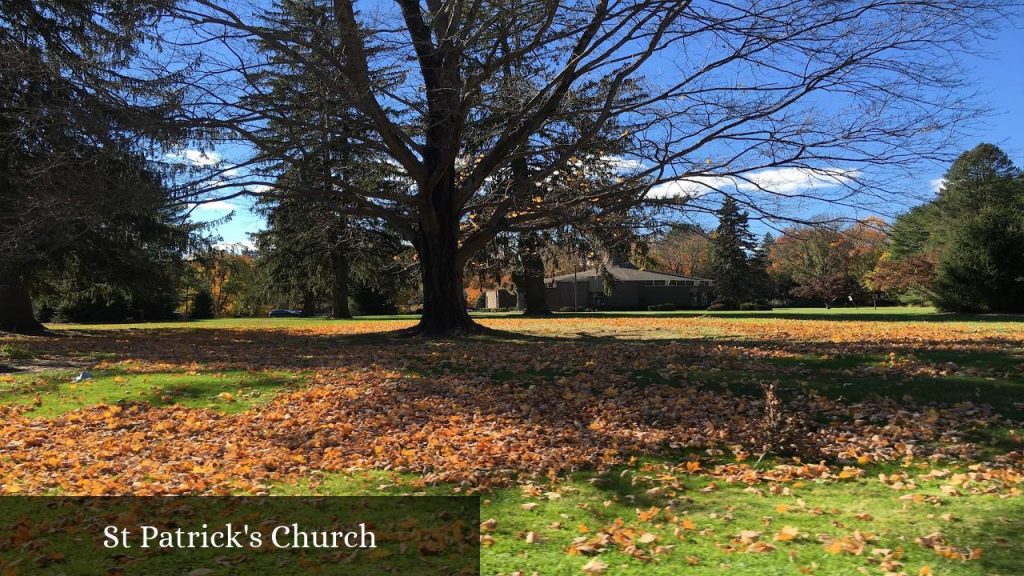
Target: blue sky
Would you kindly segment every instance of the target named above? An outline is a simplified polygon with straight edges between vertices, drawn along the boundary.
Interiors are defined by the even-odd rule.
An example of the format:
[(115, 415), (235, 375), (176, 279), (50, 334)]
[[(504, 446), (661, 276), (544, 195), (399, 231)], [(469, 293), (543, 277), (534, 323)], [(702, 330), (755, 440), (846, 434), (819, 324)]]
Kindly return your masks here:
[[(992, 111), (991, 116), (980, 120), (958, 147), (958, 151), (970, 149), (981, 142), (990, 142), (1002, 147), (1018, 165), (1024, 165), (1024, 26), (1023, 22), (1014, 26), (1009, 24), (994, 34), (993, 38), (979, 47), (985, 54), (981, 56), (969, 57), (964, 63), (972, 78), (981, 99)], [(265, 221), (251, 210), (251, 200), (239, 198), (198, 207), (193, 213), (193, 219), (206, 221), (221, 218), (233, 211), (232, 219), (216, 228), (216, 234), (222, 237), (224, 243), (247, 243), (250, 233), (263, 229)], [(946, 167), (939, 165), (924, 167), (920, 175), (909, 184), (921, 193), (929, 193), (936, 189)], [(816, 205), (812, 203), (800, 207), (803, 216), (810, 217), (823, 213), (864, 216), (868, 214), (853, 214), (829, 205)], [(754, 223), (754, 231), (759, 234), (770, 229), (767, 224)], [(697, 220), (707, 225), (714, 225), (706, 216)], [(897, 212), (906, 207), (897, 207), (893, 212)]]
[(985, 141), (998, 145), (1019, 164), (1024, 164), (1024, 22), (1014, 27), (1008, 26), (1001, 30), (999, 36), (985, 46), (988, 55), (984, 57), (973, 57), (967, 63), (974, 71), (978, 88), (982, 93), (984, 99), (993, 109), (993, 116), (985, 120), (977, 131), (977, 139), (965, 143), (964, 148), (969, 148), (978, 142)]

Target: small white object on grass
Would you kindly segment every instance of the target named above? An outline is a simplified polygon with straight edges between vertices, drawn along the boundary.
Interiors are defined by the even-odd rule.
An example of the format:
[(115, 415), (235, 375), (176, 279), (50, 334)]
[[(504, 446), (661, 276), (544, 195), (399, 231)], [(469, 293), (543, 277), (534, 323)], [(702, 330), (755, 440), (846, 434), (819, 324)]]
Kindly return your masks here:
[(73, 382), (80, 382), (84, 380), (92, 379), (91, 373), (87, 371), (82, 371), (78, 376), (73, 379)]

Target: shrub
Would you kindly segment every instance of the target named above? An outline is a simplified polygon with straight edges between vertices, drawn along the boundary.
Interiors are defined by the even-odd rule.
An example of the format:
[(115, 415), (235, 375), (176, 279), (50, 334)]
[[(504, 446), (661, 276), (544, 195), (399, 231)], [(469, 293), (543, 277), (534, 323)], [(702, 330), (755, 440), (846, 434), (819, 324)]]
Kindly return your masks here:
[(734, 308), (726, 303), (720, 302), (716, 302), (707, 307), (707, 311), (719, 311), (730, 310)]
[(40, 296), (35, 303), (37, 318), (45, 322), (121, 322), (131, 318), (138, 320), (155, 320), (171, 318), (178, 302), (177, 297), (173, 289), (167, 286), (154, 284), (143, 288), (136, 286), (117, 286), (106, 283), (97, 283), (79, 291), (74, 286), (62, 285), (53, 291)]
[(739, 310), (744, 311), (759, 311), (772, 310), (772, 306), (764, 303), (746, 302), (739, 305)]
[(398, 313), (398, 308), (394, 302), (392, 295), (371, 285), (360, 283), (354, 283), (350, 286), (349, 305), (350, 313), (355, 316), (372, 315), (391, 315)]
[(584, 312), (588, 310), (584, 307), (574, 307), (568, 306), (566, 307), (562, 307), (557, 310), (560, 312)]
[(677, 309), (676, 305), (671, 303), (664, 303), (660, 304), (650, 305), (647, 308), (648, 311), (673, 311)]
[(214, 317), (214, 303), (213, 298), (209, 290), (201, 289), (192, 298), (190, 310), (190, 318), (195, 319), (208, 319)]

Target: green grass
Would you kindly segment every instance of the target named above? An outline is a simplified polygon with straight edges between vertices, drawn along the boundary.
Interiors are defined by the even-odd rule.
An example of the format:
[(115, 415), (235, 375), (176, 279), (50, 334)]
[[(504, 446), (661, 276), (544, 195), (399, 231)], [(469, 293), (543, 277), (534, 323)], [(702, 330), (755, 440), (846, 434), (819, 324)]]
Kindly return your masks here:
[[(731, 484), (699, 474), (664, 477), (635, 466), (601, 474), (581, 473), (561, 482), (537, 486), (537, 495), (527, 495), (521, 487), (501, 488), (482, 494), (481, 520), (494, 519), (493, 544), (482, 549), (483, 574), (578, 574), (589, 558), (567, 553), (575, 537), (590, 536), (611, 528), (619, 518), (624, 528), (651, 533), (658, 539), (638, 548), (650, 554), (656, 545), (673, 547), (648, 559), (631, 558), (620, 545), (599, 554), (613, 575), (715, 575), (725, 573), (768, 575), (798, 575), (803, 567), (813, 574), (856, 574), (862, 566), (872, 574), (882, 574), (870, 551), (874, 549), (902, 549), (903, 572), (915, 575), (926, 565), (937, 575), (1011, 575), (1020, 574), (1019, 535), (1024, 529), (1024, 509), (1017, 500), (994, 497), (951, 497), (939, 490), (940, 481), (925, 481), (912, 491), (895, 491), (872, 477), (890, 468), (872, 467), (865, 479), (834, 482), (798, 481), (779, 486), (788, 493), (773, 495), (769, 485)], [(459, 487), (445, 485), (424, 487), (416, 483), (416, 476), (379, 472), (328, 474), (311, 483), (277, 486), (275, 494), (364, 495), (451, 494)], [(940, 531), (951, 545), (967, 549), (982, 548), (982, 558), (969, 561), (947, 559), (917, 543), (914, 539)], [(854, 538), (855, 530), (868, 537), (862, 554), (830, 553), (822, 542), (822, 538)], [(733, 539), (744, 530), (762, 532), (758, 540), (776, 547), (769, 552), (748, 552)], [(790, 542), (772, 539), (784, 526), (798, 528), (800, 536)], [(653, 506), (661, 510), (650, 522), (639, 519), (638, 510), (649, 511)], [(526, 542), (530, 531), (540, 536), (537, 543)], [(903, 499), (909, 494), (920, 494), (923, 501)], [(684, 518), (693, 523), (694, 529), (684, 528)], [(715, 491), (702, 491), (711, 483)], [(523, 504), (537, 504), (527, 511)]]
[(0, 347), (0, 360), (13, 361), (19, 361), (30, 360), (36, 357), (36, 354), (24, 345), (13, 342), (1, 344)]
[[(948, 373), (916, 375), (888, 369), (889, 356), (882, 354), (855, 354), (825, 356), (809, 354), (799, 358), (774, 358), (771, 363), (792, 371), (797, 390), (814, 390), (832, 398), (858, 401), (873, 396), (898, 398), (911, 397), (915, 402), (951, 404), (959, 402), (987, 403), (999, 407), (999, 412), (1005, 416), (1017, 419), (1024, 418), (1024, 410), (1016, 406), (1024, 397), (1024, 351), (1013, 353), (921, 350), (909, 355), (896, 355), (896, 361), (908, 361), (914, 365), (935, 369), (955, 368)], [(730, 374), (718, 374), (719, 379), (727, 380)]]
[(175, 404), (191, 407), (211, 408), (226, 413), (239, 412), (272, 399), (276, 394), (299, 385), (302, 380), (302, 373), (229, 370), (191, 373), (171, 372), (153, 372), (135, 373), (118, 370), (101, 370), (92, 373), (93, 378), (77, 382), (72, 381), (77, 373), (60, 371), (37, 374), (6, 375), (0, 378), (0, 404), (25, 404), (35, 406), (26, 414), (31, 417), (52, 418), (73, 410), (100, 404), (114, 404), (120, 402), (145, 402), (157, 407)]

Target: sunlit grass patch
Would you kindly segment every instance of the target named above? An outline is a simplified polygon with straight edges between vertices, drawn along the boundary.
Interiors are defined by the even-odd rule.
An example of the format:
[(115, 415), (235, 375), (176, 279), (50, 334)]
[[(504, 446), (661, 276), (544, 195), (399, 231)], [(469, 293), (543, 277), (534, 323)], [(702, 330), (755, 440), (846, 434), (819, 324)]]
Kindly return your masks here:
[(37, 357), (33, 351), (23, 344), (14, 342), (0, 344), (0, 361), (14, 361), (27, 360)]
[(175, 404), (190, 407), (210, 408), (227, 413), (235, 413), (269, 401), (278, 393), (294, 387), (302, 381), (302, 373), (280, 371), (276, 372), (238, 370), (174, 372), (148, 372), (138, 373), (119, 370), (100, 370), (92, 373), (90, 378), (76, 381), (77, 373), (63, 371), (0, 376), (0, 404), (25, 404), (34, 406), (26, 415), (30, 417), (51, 418), (69, 411), (101, 404), (115, 404), (119, 402), (144, 402), (157, 407)]
[[(607, 566), (606, 574), (624, 575), (811, 574), (882, 574), (887, 573), (954, 575), (1013, 575), (1021, 572), (1019, 533), (1024, 529), (1024, 512), (1017, 499), (986, 495), (953, 495), (942, 489), (944, 479), (916, 479), (912, 489), (896, 489), (876, 478), (878, 474), (907, 473), (912, 479), (927, 474), (924, 469), (869, 465), (862, 477), (842, 480), (800, 480), (789, 482), (736, 482), (701, 473), (672, 474), (661, 471), (662, 464), (654, 461), (600, 473), (583, 472), (555, 481), (528, 482), (482, 492), (482, 561), (483, 574), (587, 574), (580, 570), (594, 560)], [(456, 484), (423, 485), (417, 476), (378, 471), (324, 474), (311, 481), (274, 487), (275, 494), (359, 495), (458, 494), (466, 489)]]

